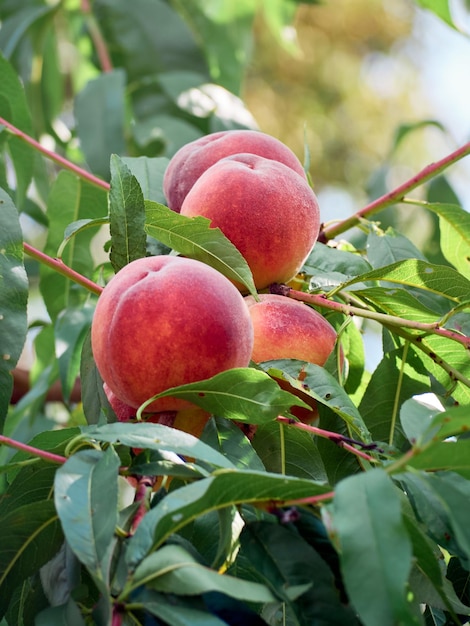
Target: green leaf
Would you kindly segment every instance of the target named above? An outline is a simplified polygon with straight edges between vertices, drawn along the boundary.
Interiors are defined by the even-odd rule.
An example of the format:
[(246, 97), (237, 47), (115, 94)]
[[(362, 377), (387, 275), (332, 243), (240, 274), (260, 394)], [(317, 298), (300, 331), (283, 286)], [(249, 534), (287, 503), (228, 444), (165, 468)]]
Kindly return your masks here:
[(210, 447), (192, 435), (160, 424), (140, 422), (136, 423), (120, 423), (106, 424), (99, 426), (92, 426), (82, 429), (85, 436), (94, 440), (138, 448), (146, 448), (159, 451), (169, 451), (181, 456), (186, 456), (209, 463), (218, 468), (232, 468), (233, 464), (224, 455)]
[[(114, 59), (120, 66), (125, 68), (130, 82), (137, 82), (146, 76), (153, 76), (164, 71), (183, 69), (196, 72), (209, 77), (205, 60), (192, 32), (177, 12), (163, 0), (135, 0), (131, 12), (127, 0), (97, 0), (94, 4), (94, 10), (109, 46), (114, 53)], [(155, 36), (155, 24), (165, 24), (158, 37)]]
[(46, 609), (36, 616), (35, 623), (34, 621), (35, 626), (67, 626), (71, 624), (75, 626), (86, 626), (86, 623), (81, 611), (74, 600), (70, 599), (67, 603), (61, 606), (57, 606)]
[(256, 297), (256, 290), (251, 272), (245, 260), (239, 251), (225, 236), (219, 228), (211, 228), (209, 219), (199, 216), (191, 218), (177, 213), (162, 205), (152, 202), (146, 202), (146, 232), (156, 239), (185, 256), (199, 260), (213, 267), (232, 280), (243, 285), (250, 293)]
[(129, 544), (127, 558), (130, 566), (136, 566), (153, 547), (160, 545), (174, 533), (197, 517), (210, 511), (218, 510), (227, 506), (245, 503), (258, 503), (278, 501), (281, 507), (282, 502), (327, 493), (330, 489), (327, 485), (309, 480), (274, 474), (262, 471), (222, 469), (210, 476), (171, 492), (144, 516)]
[(468, 350), (463, 344), (438, 335), (428, 335), (422, 337), (419, 346), (427, 352), (420, 352), (420, 357), (426, 369), (442, 386), (439, 392), (447, 393), (456, 401), (465, 406), (470, 406), (470, 361), (468, 357)]
[[(400, 287), (395, 288), (377, 287), (372, 287), (367, 289), (359, 289), (353, 293), (359, 297), (378, 311), (409, 320), (414, 321), (428, 323), (438, 322), (440, 318), (439, 308), (436, 312), (430, 309), (422, 303), (413, 295), (405, 289)], [(412, 331), (415, 332), (423, 332), (421, 331)]]
[(235, 420), (252, 424), (261, 424), (274, 420), (279, 414), (288, 414), (291, 405), (307, 406), (302, 400), (280, 389), (279, 385), (264, 372), (251, 368), (234, 368), (220, 373), (209, 379), (172, 388), (155, 396), (154, 399), (169, 396), (185, 399), (216, 415)]
[(410, 460), (408, 465), (413, 468), (431, 471), (446, 470), (458, 472), (466, 478), (470, 478), (470, 439), (457, 440), (459, 441), (440, 442), (417, 452)]
[[(2, 78), (0, 82), (0, 116), (28, 135), (32, 135), (32, 122), (23, 87), (14, 69), (6, 59), (0, 55), (0, 74)], [(26, 198), (26, 193), (32, 178), (34, 166), (34, 153), (26, 143), (17, 137), (9, 137), (9, 146), (16, 177), (16, 205), (21, 209)]]
[(416, 599), (421, 603), (453, 612), (453, 618), (455, 613), (468, 613), (468, 608), (463, 605), (458, 598), (449, 579), (445, 575), (445, 570), (442, 563), (442, 553), (437, 545), (430, 540), (425, 534), (425, 529), (410, 517), (405, 516), (404, 520), (413, 546), (413, 553), (416, 560), (416, 565), (412, 570), (410, 578), (410, 588)]
[(263, 584), (244, 580), (227, 575), (222, 575), (215, 571), (198, 563), (189, 553), (181, 547), (176, 545), (167, 545), (146, 557), (138, 566), (133, 575), (131, 583), (131, 589), (144, 585), (165, 593), (174, 593), (180, 595), (200, 595), (212, 591), (223, 593), (231, 597), (250, 602), (261, 603), (272, 602), (275, 598), (271, 591)]
[(391, 152), (396, 151), (404, 139), (410, 134), (416, 131), (430, 126), (437, 128), (445, 133), (446, 130), (443, 124), (437, 120), (433, 119), (424, 119), (416, 122), (410, 123), (403, 123), (399, 125), (395, 132), (395, 135)]
[(288, 360), (272, 361), (263, 362), (262, 367), (272, 376), (287, 380), (291, 386), (308, 395), (329, 408), (342, 418), (352, 430), (366, 442), (370, 442), (370, 434), (357, 407), (352, 402), (344, 389), (333, 376), (322, 367), (311, 363), (302, 363), (301, 368), (303, 376), (302, 381), (297, 378), (300, 362), (292, 359)]
[(415, 0), (418, 5), (431, 11), (446, 23), (450, 26), (455, 28), (455, 25), (452, 19), (452, 16), (449, 4), (449, 0)]
[(47, 500), (26, 504), (0, 517), (2, 532), (0, 536), (0, 613), (8, 607), (12, 591), (28, 577), (34, 573), (54, 556), (63, 540), (60, 524), (52, 500)]
[(398, 418), (401, 404), (416, 394), (428, 392), (430, 385), (428, 375), (415, 351), (410, 345), (407, 350), (399, 349), (385, 354), (372, 375), (359, 407), (360, 412), (370, 430), (373, 439), (390, 443), (398, 447), (404, 445), (404, 438)]
[[(327, 614), (330, 624), (358, 624), (352, 610), (341, 603), (332, 572), (321, 556), (292, 529), (271, 522), (253, 522), (245, 526), (240, 537), (241, 555), (252, 565), (250, 571), (256, 580), (261, 581), (274, 592), (278, 599), (284, 602), (290, 622), (303, 626), (322, 623)], [(303, 593), (298, 594), (297, 590), (304, 588)]]
[(97, 424), (103, 421), (116, 421), (110, 417), (113, 413), (103, 387), (103, 381), (98, 371), (93, 355), (91, 345), (91, 334), (89, 330), (85, 338), (82, 348), (80, 367), (81, 393), (81, 399), (83, 410), (88, 424)]
[(313, 284), (319, 286), (333, 285), (342, 283), (353, 277), (370, 271), (372, 268), (368, 261), (360, 255), (352, 252), (331, 247), (320, 242), (317, 242), (303, 266), (301, 271), (306, 273), (312, 277)]
[(452, 552), (453, 545), (449, 543), (454, 541), (459, 552), (465, 559), (467, 568), (470, 558), (470, 530), (468, 524), (468, 517), (470, 513), (470, 484), (468, 480), (452, 472), (440, 472), (421, 476), (421, 480), (426, 486), (437, 501), (446, 517), (450, 532), (444, 534), (443, 541), (440, 545)]
[(366, 248), (367, 246), (367, 257), (373, 268), (379, 269), (397, 262), (409, 259), (417, 259), (425, 261), (425, 258), (419, 250), (408, 238), (401, 234), (391, 227), (384, 232), (377, 232), (373, 230), (368, 234)]
[(85, 306), (79, 309), (66, 309), (60, 313), (57, 321), (55, 330), (56, 350), (59, 366), (59, 370), (62, 392), (65, 401), (68, 401), (79, 374), (81, 354), (83, 343), (86, 335), (91, 325), (94, 308)]
[(125, 152), (124, 125), (125, 113), (125, 98), (124, 93), (126, 82), (125, 72), (121, 69), (116, 69), (100, 74), (97, 78), (91, 79), (77, 95), (75, 101), (75, 115), (77, 122), (78, 135), (86, 160), (92, 171), (106, 179), (109, 178), (110, 168), (109, 161), (112, 153), (120, 154)]
[(340, 557), (345, 586), (352, 603), (365, 626), (392, 626), (396, 624), (420, 624), (418, 617), (414, 615), (406, 597), (406, 585), (411, 568), (412, 558), (412, 546), (402, 517), (399, 493), (385, 472), (379, 468), (345, 479), (337, 485), (334, 500), (331, 509), (335, 531), (341, 548)]
[(82, 450), (70, 457), (64, 465), (59, 468), (56, 474), (54, 489), (55, 504), (67, 542), (77, 557), (88, 569), (92, 575), (106, 584), (104, 576), (104, 562), (106, 554), (113, 539), (117, 520), (119, 458), (110, 446), (105, 453), (95, 450)]
[(146, 238), (144, 229), (145, 217), (144, 198), (139, 184), (136, 178), (118, 156), (114, 154), (111, 157), (111, 183), (109, 197), (111, 244), (110, 260), (116, 272), (132, 261), (146, 256)]
[(444, 440), (452, 436), (465, 435), (470, 429), (470, 416), (467, 408), (457, 406), (444, 411), (437, 411), (428, 425), (423, 434), (424, 436), (419, 440), (419, 444), (431, 439), (434, 440)]
[(467, 278), (470, 278), (470, 214), (458, 205), (448, 204), (430, 203), (425, 205), (425, 208), (435, 213), (439, 216), (440, 241), (442, 251), (447, 260), (462, 274)]
[(431, 431), (430, 426), (433, 420), (433, 417), (442, 412), (443, 409), (430, 401), (426, 401), (426, 395), (416, 395), (407, 400), (401, 405), (400, 412), (400, 421), (405, 435), (410, 443), (414, 444), (418, 442), (421, 444), (433, 437), (436, 431), (436, 426)]
[[(256, 4), (251, 0), (240, 0), (235, 3), (225, 3), (209, 6), (202, 0), (198, 0), (188, 3), (183, 0), (176, 0), (176, 5), (180, 13), (199, 36), (204, 48), (213, 81), (236, 94), (240, 92), (245, 66), (249, 59), (252, 45), (252, 26), (256, 11)], [(273, 12), (272, 5), (268, 14)]]
[(78, 234), (90, 228), (97, 228), (109, 224), (109, 220), (108, 216), (103, 218), (89, 219), (87, 218), (74, 221), (66, 226), (64, 234), (64, 238), (57, 253), (57, 257), (61, 258), (65, 247), (72, 238)]
[(260, 470), (264, 469), (264, 465), (248, 439), (243, 433), (239, 426), (233, 422), (220, 417), (216, 417), (208, 422), (205, 427), (201, 436), (201, 440), (212, 448), (217, 450), (227, 458), (237, 467), (241, 469), (249, 469)]
[(171, 626), (226, 626), (227, 622), (220, 619), (199, 604), (195, 605), (190, 597), (191, 604), (186, 597), (183, 604), (180, 598), (173, 595), (169, 596), (165, 594), (161, 594), (151, 589), (145, 588), (136, 592), (135, 601), (142, 605), (143, 609), (152, 615), (162, 620), (166, 624), (171, 624)]
[(327, 479), (322, 459), (313, 436), (309, 433), (296, 428), (277, 423), (268, 423), (258, 427), (252, 441), (253, 446), (269, 472), (283, 473), (301, 478), (308, 478), (322, 481)]
[(0, 189), (0, 347), (0, 433), (3, 429), (3, 424), (7, 411), (13, 386), (10, 372), (15, 367), (23, 348), (27, 332), (27, 306), (29, 285), (23, 262), (23, 247), (22, 234), (17, 211), (11, 199), (6, 192)]
[(165, 171), (168, 165), (169, 159), (164, 157), (149, 158), (141, 155), (141, 157), (122, 157), (122, 161), (136, 178), (140, 185), (142, 190), (144, 199), (165, 205), (166, 201), (163, 191), (163, 179)]
[(448, 299), (455, 302), (467, 301), (470, 290), (470, 281), (455, 270), (445, 266), (437, 265), (418, 259), (409, 259), (403, 261), (399, 261), (390, 265), (359, 276), (343, 284), (341, 288), (346, 288), (356, 283), (374, 280), (385, 281), (410, 286), (443, 296)]
[(2, 22), (2, 28), (0, 32), (0, 46), (6, 59), (12, 59), (19, 45), (25, 38), (29, 29), (46, 16), (52, 16), (57, 10), (58, 6), (29, 6), (16, 12), (10, 17)]
[[(63, 234), (70, 224), (82, 219), (95, 219), (102, 218), (107, 212), (107, 195), (105, 191), (80, 180), (77, 176), (67, 171), (61, 171), (54, 182), (48, 199), (47, 214), (50, 224), (54, 226), (49, 228), (44, 252), (55, 259), (63, 243)], [(61, 311), (69, 306), (82, 306), (89, 293), (82, 289), (76, 289), (71, 281), (45, 265), (41, 265), (40, 272), (40, 290), (48, 311), (50, 318), (54, 322)], [(80, 235), (72, 238), (62, 255), (62, 259), (65, 264), (84, 276), (92, 276), (94, 269), (94, 263), (90, 250), (91, 241), (95, 233), (91, 229), (80, 231)]]

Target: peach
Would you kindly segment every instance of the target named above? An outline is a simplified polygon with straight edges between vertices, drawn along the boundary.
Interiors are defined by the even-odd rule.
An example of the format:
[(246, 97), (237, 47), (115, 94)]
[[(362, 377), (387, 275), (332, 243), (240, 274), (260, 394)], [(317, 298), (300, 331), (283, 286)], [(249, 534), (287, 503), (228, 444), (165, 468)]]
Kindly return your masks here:
[(177, 151), (170, 161), (164, 175), (163, 190), (169, 207), (179, 213), (184, 199), (191, 188), (203, 172), (222, 158), (235, 154), (244, 153), (256, 154), (282, 163), (294, 170), (305, 179), (306, 175), (301, 163), (297, 157), (287, 146), (277, 139), (260, 131), (239, 129), (222, 131), (207, 135), (185, 145)]
[[(172, 387), (209, 378), (220, 372), (232, 368), (249, 366), (253, 344), (253, 330), (250, 317), (245, 301), (234, 285), (220, 273), (204, 263), (186, 258), (162, 255), (143, 258), (131, 262), (117, 273), (105, 287), (98, 300), (91, 328), (92, 349), (99, 373), (111, 392), (125, 405), (136, 408), (153, 396)], [(147, 407), (148, 412), (180, 410), (192, 406), (188, 401), (170, 397), (156, 400)]]
[[(252, 360), (258, 363), (265, 361), (281, 359), (295, 359), (323, 366), (334, 349), (337, 338), (336, 332), (332, 325), (318, 312), (304, 303), (280, 295), (270, 294), (259, 294), (259, 303), (251, 296), (245, 297), (250, 313), (254, 330), (254, 343), (252, 355)], [(318, 415), (315, 399), (294, 388), (286, 381), (276, 379), (281, 387), (299, 397), (310, 406), (311, 410), (293, 406), (291, 412), (303, 422), (313, 422)], [(304, 373), (300, 372), (298, 378), (301, 382)]]
[(295, 359), (323, 366), (334, 349), (337, 337), (335, 329), (323, 316), (310, 306), (285, 296), (273, 294), (259, 294), (259, 303), (251, 296), (244, 297), (253, 323), (254, 335), (254, 342), (252, 356), (252, 360), (258, 363), (269, 360), (280, 359)]
[(219, 227), (245, 258), (252, 272), (256, 287), (260, 290), (273, 283), (286, 283), (295, 276), (311, 251), (318, 237), (320, 222), (319, 206), (315, 194), (304, 179), (284, 164), (254, 154), (237, 154), (220, 160), (201, 175), (187, 195), (181, 208), (181, 214), (191, 217), (201, 215), (211, 220), (211, 227)]

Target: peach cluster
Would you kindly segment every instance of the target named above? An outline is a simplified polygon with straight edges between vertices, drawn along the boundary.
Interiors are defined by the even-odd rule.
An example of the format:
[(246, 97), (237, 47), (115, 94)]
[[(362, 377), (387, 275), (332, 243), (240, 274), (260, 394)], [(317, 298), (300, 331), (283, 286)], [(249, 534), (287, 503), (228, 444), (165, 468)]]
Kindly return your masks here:
[[(258, 300), (245, 294), (225, 276), (201, 262), (172, 255), (148, 257), (129, 263), (112, 278), (99, 298), (93, 321), (91, 338), (94, 357), (111, 405), (121, 421), (131, 419), (139, 406), (156, 395), (173, 387), (206, 379), (226, 370), (268, 360), (290, 358), (323, 365), (334, 347), (337, 336), (332, 326), (312, 308), (283, 296), (261, 293)], [(211, 227), (218, 227), (243, 255), (252, 272), (256, 289), (262, 291), (273, 283), (286, 283), (296, 275), (317, 240), (320, 222), (318, 203), (299, 160), (289, 148), (276, 139), (258, 131), (236, 130), (215, 133), (192, 142), (180, 149), (170, 161), (164, 177), (164, 191), (170, 208), (189, 217), (201, 215), (209, 218)], [(178, 411), (191, 417), (191, 404), (172, 396), (154, 400), (145, 410), (160, 413)], [(199, 430), (204, 420), (198, 415)]]

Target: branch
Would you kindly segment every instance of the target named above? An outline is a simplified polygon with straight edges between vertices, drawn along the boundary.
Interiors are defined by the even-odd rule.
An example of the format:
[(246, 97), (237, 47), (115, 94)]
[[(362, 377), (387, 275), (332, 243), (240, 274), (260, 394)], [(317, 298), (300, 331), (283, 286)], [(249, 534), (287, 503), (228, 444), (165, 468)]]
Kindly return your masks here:
[(428, 323), (415, 321), (383, 313), (378, 312), (344, 303), (328, 300), (327, 296), (323, 294), (311, 294), (295, 290), (283, 285), (272, 285), (271, 288), (272, 293), (276, 293), (290, 297), (294, 299), (342, 313), (347, 316), (357, 316), (374, 320), (384, 325), (399, 328), (409, 328), (414, 330), (421, 331), (425, 334), (435, 334), (455, 341), (462, 344), (465, 348), (470, 349), (470, 337), (465, 336), (453, 331), (441, 327), (441, 322), (439, 321)]
[[(368, 444), (345, 436), (332, 431), (328, 431), (287, 417), (281, 416), (277, 416), (276, 421), (311, 433), (320, 437), (328, 439), (337, 445), (346, 449), (350, 452), (372, 463), (378, 463), (377, 459), (367, 454), (362, 450), (375, 450), (378, 452), (382, 452), (375, 443)], [(353, 446), (357, 446), (361, 448), (360, 450)]]
[(50, 462), (62, 464), (66, 462), (67, 458), (63, 456), (57, 455), (53, 453), (45, 451), (23, 443), (2, 435), (0, 435), (0, 444), (2, 444), (31, 454), (36, 457), (38, 457)]
[(101, 68), (105, 72), (109, 72), (113, 70), (113, 65), (108, 50), (107, 45), (97, 22), (92, 12), (89, 0), (81, 0), (81, 10), (85, 17), (87, 26), (90, 34), (90, 37), (95, 47), (97, 53)]
[(361, 218), (368, 217), (402, 200), (406, 194), (434, 177), (459, 160), (470, 154), (470, 141), (461, 147), (442, 159), (427, 166), (414, 176), (393, 190), (376, 199), (348, 218), (333, 225), (325, 227), (320, 234), (319, 240), (325, 242), (348, 230), (356, 225), (360, 222)]
[(64, 264), (62, 260), (55, 259), (40, 251), (25, 242), (23, 245), (25, 253), (58, 272), (60, 274), (79, 284), (84, 287), (89, 291), (98, 295), (102, 293), (103, 288), (74, 270), (68, 266)]
[(1, 117), (0, 118), (0, 125), (3, 125), (11, 134), (20, 139), (41, 153), (49, 159), (55, 162), (64, 168), (74, 173), (82, 179), (106, 191), (109, 191), (110, 187), (109, 183), (97, 177), (54, 152), (49, 150), (43, 146), (37, 141)]

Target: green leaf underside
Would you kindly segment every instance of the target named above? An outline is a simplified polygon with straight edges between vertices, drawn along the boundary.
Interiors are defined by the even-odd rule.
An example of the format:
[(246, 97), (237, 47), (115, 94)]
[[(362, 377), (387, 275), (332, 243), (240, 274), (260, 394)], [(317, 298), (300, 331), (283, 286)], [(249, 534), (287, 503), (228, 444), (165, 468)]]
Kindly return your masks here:
[(199, 216), (192, 218), (177, 213), (165, 206), (148, 200), (145, 204), (146, 208), (146, 222), (145, 229), (148, 234), (181, 254), (201, 261), (213, 267), (230, 279), (243, 285), (252, 295), (256, 295), (256, 290), (251, 272), (245, 260), (239, 251), (225, 236), (219, 228), (211, 228), (209, 219)]
[(85, 436), (98, 441), (120, 444), (138, 448), (147, 448), (153, 450), (174, 452), (176, 454), (202, 460), (216, 467), (233, 468), (233, 464), (225, 456), (204, 443), (192, 435), (160, 424), (142, 422), (134, 423), (125, 423), (121, 422), (99, 426), (93, 426), (83, 429)]
[(158, 591), (186, 595), (197, 595), (212, 591), (217, 591), (238, 599), (249, 602), (262, 603), (275, 601), (275, 597), (266, 586), (219, 573), (198, 563), (188, 552), (178, 545), (168, 545), (149, 555), (141, 562), (134, 572), (132, 585), (136, 587), (145, 584)]
[[(419, 620), (412, 618), (410, 606), (406, 599), (406, 585), (411, 567), (412, 552), (411, 544), (402, 519), (399, 494), (390, 479), (382, 469), (376, 469), (348, 478), (337, 485), (332, 511), (334, 516), (334, 524), (341, 547), (341, 565), (345, 584), (350, 598), (365, 626), (391, 625), (399, 623), (420, 624)], [(361, 577), (357, 576), (357, 571), (361, 571)]]
[(103, 579), (103, 561), (114, 535), (117, 519), (118, 485), (117, 480), (119, 465), (119, 458), (110, 446), (105, 453), (95, 450), (82, 450), (70, 457), (67, 462), (57, 470), (54, 488), (55, 505), (68, 543), (79, 560), (99, 579)]
[(283, 502), (328, 493), (329, 487), (323, 483), (260, 471), (228, 470), (219, 470), (213, 475), (169, 493), (164, 499), (145, 515), (129, 544), (128, 561), (131, 566), (137, 564), (153, 547), (161, 544), (174, 532), (202, 514), (228, 506), (244, 503), (259, 503), (275, 501)]

